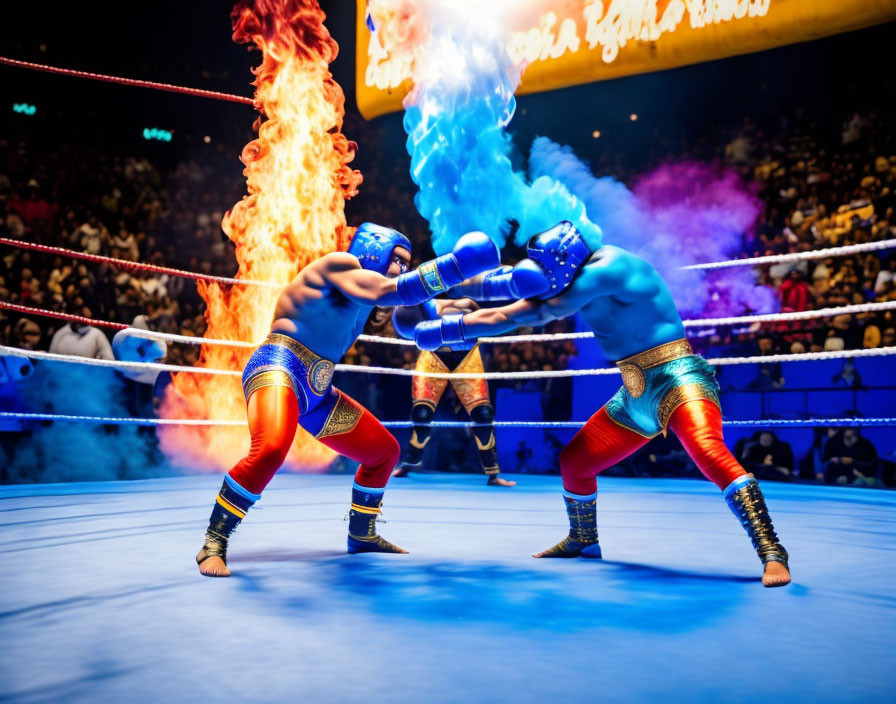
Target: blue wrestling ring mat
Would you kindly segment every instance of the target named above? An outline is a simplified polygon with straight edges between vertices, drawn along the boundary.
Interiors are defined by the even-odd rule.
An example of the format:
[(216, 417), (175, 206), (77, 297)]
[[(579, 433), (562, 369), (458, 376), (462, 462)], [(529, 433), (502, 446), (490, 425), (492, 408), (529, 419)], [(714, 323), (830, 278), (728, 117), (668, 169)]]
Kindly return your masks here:
[(746, 536), (712, 484), (697, 480), (601, 478), (598, 521), (606, 560), (533, 560), (529, 554), (557, 542), (567, 530), (558, 477), (525, 476), (510, 490), (487, 488), (479, 475), (418, 475), (389, 482), (380, 533), (410, 551), (411, 555), (346, 555), (344, 547), (351, 476), (278, 475), (231, 541), (231, 579), (202, 578), (194, 562), (220, 480), (219, 475), (138, 481), (0, 487), (0, 570), (4, 584), (0, 596), (0, 702), (415, 702), (893, 702), (896, 684), (896, 492), (763, 483), (781, 540), (791, 553), (794, 584), (782, 589), (763, 589), (759, 580), (761, 567)]

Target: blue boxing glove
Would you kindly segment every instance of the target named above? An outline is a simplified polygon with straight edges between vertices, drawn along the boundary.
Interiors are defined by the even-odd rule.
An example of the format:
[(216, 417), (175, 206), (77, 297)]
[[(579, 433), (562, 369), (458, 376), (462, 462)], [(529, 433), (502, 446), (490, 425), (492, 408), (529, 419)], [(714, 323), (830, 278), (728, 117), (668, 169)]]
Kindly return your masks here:
[(429, 300), (418, 305), (412, 306), (401, 306), (395, 307), (392, 316), (393, 324), (397, 333), (403, 338), (413, 340), (415, 335), (415, 328), (420, 322), (434, 320), (439, 318), (435, 301)]
[(466, 337), (462, 314), (448, 314), (436, 320), (424, 321), (418, 324), (415, 329), (414, 338), (417, 345), (421, 350), (436, 350), (444, 346), (455, 348), (469, 348), (475, 342), (475, 338), (470, 339)]
[(472, 232), (466, 234), (459, 239), (452, 253), (438, 257), (421, 265), (416, 270), (400, 275), (397, 281), (397, 291), (403, 305), (413, 305), (429, 299), (484, 271), (495, 268), (500, 263), (498, 247), (483, 232)]
[(535, 262), (529, 259), (524, 259), (514, 267), (504, 266), (476, 277), (471, 281), (460, 288), (455, 292), (479, 301), (512, 300), (517, 300), (536, 296), (545, 292), (549, 289), (550, 283), (542, 268)]

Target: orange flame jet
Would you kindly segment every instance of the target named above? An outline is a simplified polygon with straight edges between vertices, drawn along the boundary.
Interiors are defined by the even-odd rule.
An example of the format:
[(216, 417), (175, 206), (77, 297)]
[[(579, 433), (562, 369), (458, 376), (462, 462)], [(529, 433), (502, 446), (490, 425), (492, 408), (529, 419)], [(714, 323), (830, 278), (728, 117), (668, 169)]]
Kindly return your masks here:
[[(242, 150), (248, 194), (223, 218), (222, 229), (235, 244), (239, 268), (236, 278), (263, 280), (285, 285), (308, 263), (331, 251), (346, 249), (354, 229), (346, 225), (344, 201), (355, 195), (363, 177), (349, 166), (357, 146), (341, 133), (344, 114), (344, 93), (327, 68), (337, 55), (338, 47), (323, 24), (325, 16), (315, 0), (256, 0), (238, 3), (232, 13), (234, 41), (252, 44), (263, 53), (261, 65), (254, 69), (255, 105), (261, 114), (254, 126), (259, 135)], [(223, 287), (202, 281), (198, 289), (206, 303), (207, 337), (260, 343), (270, 329), (278, 289), (255, 286)], [(228, 420), (245, 418), (245, 402), (238, 377), (198, 374), (177, 374), (162, 409), (165, 417)], [(173, 463), (212, 470), (227, 469), (248, 452), (249, 430), (236, 427), (169, 426), (160, 435), (161, 448)], [(286, 464), (303, 469), (319, 470), (328, 466), (336, 455), (299, 428)], [(198, 365), (212, 368), (242, 370), (252, 350), (204, 345)]]

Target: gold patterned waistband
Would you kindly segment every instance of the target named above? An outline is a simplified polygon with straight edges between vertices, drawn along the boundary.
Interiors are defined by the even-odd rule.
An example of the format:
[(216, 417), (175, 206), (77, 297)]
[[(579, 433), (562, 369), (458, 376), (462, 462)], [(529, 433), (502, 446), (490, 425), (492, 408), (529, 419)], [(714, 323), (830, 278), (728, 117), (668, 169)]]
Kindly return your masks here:
[(293, 338), (284, 334), (270, 332), (262, 344), (274, 344), (283, 346), (288, 348), (303, 362), (307, 360), (313, 363), (315, 360), (324, 359)]
[(660, 345), (616, 362), (617, 366), (633, 365), (645, 370), (693, 354), (691, 346), (687, 340), (683, 338)]
[(643, 371), (677, 359), (692, 355), (693, 351), (688, 341), (684, 338), (660, 345), (616, 362), (621, 372), (623, 384), (634, 399), (642, 395), (646, 387), (646, 380)]
[(288, 348), (304, 365), (307, 370), (307, 379), (312, 391), (321, 396), (329, 386), (335, 371), (335, 364), (315, 353), (296, 340), (286, 335), (271, 332), (262, 344), (274, 344)]

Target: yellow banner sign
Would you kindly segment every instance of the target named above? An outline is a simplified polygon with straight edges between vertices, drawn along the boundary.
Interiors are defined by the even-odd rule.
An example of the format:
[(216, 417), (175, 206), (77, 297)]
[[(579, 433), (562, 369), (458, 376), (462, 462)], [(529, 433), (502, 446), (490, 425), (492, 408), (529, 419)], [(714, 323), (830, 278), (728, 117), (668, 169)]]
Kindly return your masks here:
[[(531, 93), (624, 76), (672, 68), (757, 51), (858, 29), (896, 19), (896, 1), (886, 0), (558, 0), (553, 8), (540, 15), (534, 27), (511, 27), (507, 50), (512, 59), (528, 64), (518, 93)], [(361, 114), (367, 119), (401, 109), (403, 99), (412, 86), (407, 57), (392, 57), (375, 32), (367, 29), (367, 0), (357, 0), (356, 97)]]

